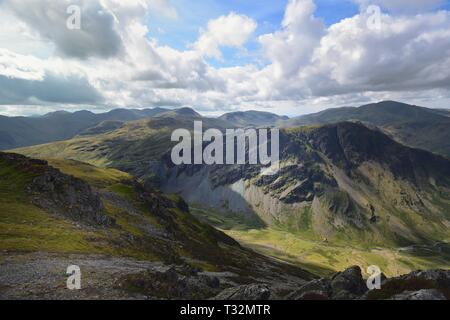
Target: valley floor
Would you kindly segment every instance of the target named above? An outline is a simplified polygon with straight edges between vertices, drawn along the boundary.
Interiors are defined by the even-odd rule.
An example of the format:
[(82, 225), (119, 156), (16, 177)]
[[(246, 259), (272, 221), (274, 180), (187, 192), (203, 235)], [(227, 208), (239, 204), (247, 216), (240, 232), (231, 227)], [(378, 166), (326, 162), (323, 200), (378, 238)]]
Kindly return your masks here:
[(405, 274), (415, 270), (442, 269), (448, 269), (450, 265), (450, 247), (448, 243), (437, 244), (433, 247), (409, 247), (405, 248), (383, 247), (368, 248), (347, 243), (340, 244), (323, 241), (317, 241), (310, 238), (307, 234), (293, 233), (283, 230), (270, 227), (262, 228), (255, 225), (236, 216), (224, 216), (215, 212), (194, 207), (192, 211), (198, 218), (207, 222), (214, 226), (239, 242), (244, 246), (270, 257), (299, 266), (317, 275), (328, 276), (354, 265), (360, 266), (363, 272), (363, 276), (367, 277), (370, 275), (364, 273), (369, 266), (377, 265), (386, 276), (393, 277)]
[(323, 242), (318, 242), (302, 238), (289, 232), (269, 228), (257, 230), (222, 230), (245, 246), (265, 255), (280, 259), (280, 260), (298, 265), (311, 272), (325, 276), (329, 276), (335, 272), (343, 270), (353, 265), (359, 265), (364, 272), (370, 265), (377, 265), (388, 276), (397, 276), (408, 273), (414, 270), (443, 269), (448, 269), (450, 262), (449, 257), (430, 248), (421, 252), (413, 252), (407, 248), (377, 248), (367, 249), (348, 246), (341, 246)]

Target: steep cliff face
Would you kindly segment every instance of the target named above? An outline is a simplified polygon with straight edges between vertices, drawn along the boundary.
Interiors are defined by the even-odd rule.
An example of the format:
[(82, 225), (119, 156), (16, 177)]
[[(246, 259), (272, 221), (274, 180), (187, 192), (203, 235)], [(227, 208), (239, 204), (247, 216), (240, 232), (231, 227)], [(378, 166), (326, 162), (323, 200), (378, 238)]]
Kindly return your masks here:
[(379, 131), (370, 129), (361, 124), (353, 123), (342, 123), (318, 127), (306, 127), (284, 130), (280, 136), (281, 168), (277, 174), (270, 176), (260, 176), (260, 166), (194, 166), (174, 167), (168, 164), (168, 178), (163, 185), (163, 189), (168, 192), (181, 193), (189, 202), (219, 210), (225, 214), (229, 212), (259, 216), (266, 224), (296, 228), (311, 228), (318, 237), (331, 238), (345, 233), (356, 240), (362, 236), (372, 241), (409, 242), (437, 240), (443, 237), (449, 224), (448, 210), (450, 203), (450, 161), (446, 159), (424, 151), (412, 149), (401, 145)]

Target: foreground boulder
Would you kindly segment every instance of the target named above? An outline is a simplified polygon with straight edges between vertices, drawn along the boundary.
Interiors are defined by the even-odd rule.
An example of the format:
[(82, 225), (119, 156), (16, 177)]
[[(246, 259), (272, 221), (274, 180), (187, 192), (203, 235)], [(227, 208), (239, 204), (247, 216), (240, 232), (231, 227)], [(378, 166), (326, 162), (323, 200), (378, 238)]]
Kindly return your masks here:
[(361, 297), (368, 289), (366, 284), (362, 276), (360, 267), (354, 266), (345, 270), (334, 275), (331, 280), (331, 284), (332, 298), (335, 300), (352, 300)]
[(301, 287), (296, 291), (287, 296), (287, 300), (351, 300), (360, 299), (368, 290), (365, 282), (362, 277), (361, 270), (358, 266), (354, 266), (344, 270), (346, 271), (336, 273), (331, 279), (327, 279), (323, 278), (310, 281)]
[(220, 290), (220, 280), (216, 277), (205, 274), (200, 270), (185, 265), (183, 266), (175, 266), (155, 268), (142, 273), (129, 275), (120, 280), (120, 286), (125, 290), (156, 299), (184, 299), (197, 300), (206, 299), (217, 294)]
[(432, 270), (422, 271), (418, 270), (401, 276), (388, 279), (384, 281), (380, 290), (372, 290), (367, 293), (366, 298), (372, 300), (388, 299), (403, 300), (439, 300), (443, 297), (446, 299), (450, 299), (450, 270)]
[(354, 300), (358, 299), (363, 300), (444, 300), (450, 299), (450, 270), (439, 270), (415, 271), (405, 275), (388, 279), (382, 274), (381, 289), (368, 290), (367, 285), (363, 278), (359, 267), (355, 266), (349, 268), (342, 272), (336, 273), (330, 280), (325, 278), (313, 280), (305, 284), (298, 289), (287, 296), (286, 299), (291, 300)]
[(299, 289), (288, 296), (287, 295), (287, 300), (327, 300), (331, 299), (331, 289), (330, 280), (322, 278), (323, 279), (317, 279), (309, 282), (304, 285)]
[(212, 299), (217, 300), (268, 300), (272, 294), (269, 289), (266, 285), (256, 284), (249, 285), (244, 285), (227, 289), (223, 291)]

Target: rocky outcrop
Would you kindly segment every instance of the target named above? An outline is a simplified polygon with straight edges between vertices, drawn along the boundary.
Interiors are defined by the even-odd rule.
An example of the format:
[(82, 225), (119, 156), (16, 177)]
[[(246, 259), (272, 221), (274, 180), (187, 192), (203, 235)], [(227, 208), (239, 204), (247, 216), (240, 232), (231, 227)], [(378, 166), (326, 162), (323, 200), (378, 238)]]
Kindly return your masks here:
[(391, 300), (447, 300), (445, 296), (439, 291), (435, 289), (423, 289), (415, 292), (407, 291), (406, 291), (400, 294), (396, 295), (391, 298)]
[[(402, 298), (406, 300), (427, 300), (433, 296), (441, 298), (443, 296), (448, 299), (450, 299), (450, 270), (431, 270), (423, 271), (419, 270), (398, 277), (390, 278), (384, 281), (380, 290), (373, 290), (368, 293), (366, 298), (371, 300), (384, 299), (395, 299), (397, 300)], [(440, 293), (438, 296), (436, 291)]]
[(104, 211), (104, 207), (99, 194), (91, 188), (89, 184), (77, 178), (62, 173), (58, 170), (49, 166), (47, 162), (42, 160), (31, 159), (18, 154), (0, 153), (0, 159), (10, 165), (19, 174), (28, 176), (30, 181), (26, 187), (26, 191), (30, 198), (32, 203), (46, 211), (62, 216), (67, 217), (75, 221), (94, 226), (108, 226), (114, 224), (114, 220), (107, 216)]
[(260, 284), (252, 284), (248, 285), (244, 285), (236, 287), (229, 288), (223, 291), (214, 298), (214, 300), (267, 300), (271, 297), (271, 292), (268, 286)]
[(88, 184), (79, 179), (61, 173), (59, 170), (48, 167), (43, 174), (35, 177), (27, 189), (30, 194), (34, 204), (48, 211), (58, 214), (66, 216), (73, 220), (91, 225), (106, 226), (113, 224), (115, 222), (104, 213), (104, 206), (98, 193), (94, 191)]
[(220, 282), (218, 278), (201, 272), (200, 270), (187, 265), (175, 266), (155, 268), (142, 273), (129, 275), (121, 279), (120, 286), (126, 290), (147, 296), (160, 299), (206, 299), (220, 292)]
[(450, 288), (450, 270), (428, 270), (424, 271), (420, 270), (419, 271), (415, 271), (405, 276), (399, 278), (402, 279), (409, 280), (414, 278), (419, 279), (427, 280), (431, 282), (438, 287), (446, 288)]
[(331, 278), (331, 282), (330, 284), (332, 292), (332, 298), (336, 300), (351, 300), (361, 296), (365, 293), (368, 289), (364, 280), (363, 280), (360, 267), (354, 266), (349, 268), (342, 272), (337, 273)]
[(368, 289), (361, 275), (361, 269), (357, 266), (353, 266), (342, 272), (337, 273), (330, 279), (323, 278), (314, 280), (307, 283), (294, 292), (287, 296), (288, 301), (289, 300), (352, 300), (357, 299), (363, 295)]
[(98, 193), (92, 190), (90, 186), (82, 180), (63, 174), (59, 170), (48, 167), (43, 174), (37, 176), (27, 188), (34, 204), (48, 211), (58, 214), (66, 216), (75, 221), (85, 223), (90, 225), (107, 226), (114, 224), (114, 221), (104, 213), (104, 206)]
[(403, 276), (387, 279), (382, 273), (381, 278), (381, 289), (376, 289), (369, 291), (365, 281), (362, 277), (360, 268), (356, 266), (349, 268), (342, 272), (337, 273), (329, 279), (322, 278), (310, 281), (286, 297), (289, 300), (443, 300), (450, 299), (450, 270), (439, 270), (415, 271)]
[(329, 279), (320, 278), (322, 279), (317, 279), (309, 282), (304, 285), (299, 289), (288, 296), (287, 295), (287, 300), (327, 300), (331, 299), (332, 295), (332, 289)]

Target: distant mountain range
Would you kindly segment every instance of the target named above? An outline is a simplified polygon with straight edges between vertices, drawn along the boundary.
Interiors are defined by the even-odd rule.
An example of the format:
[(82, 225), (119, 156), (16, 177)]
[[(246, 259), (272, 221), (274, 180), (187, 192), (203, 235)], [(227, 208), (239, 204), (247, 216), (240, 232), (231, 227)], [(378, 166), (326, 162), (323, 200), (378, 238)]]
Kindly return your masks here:
[(356, 108), (351, 107), (330, 109), (317, 113), (303, 116), (291, 119), (282, 125), (287, 126), (293, 126), (317, 124), (326, 124), (344, 121), (360, 121), (368, 125), (376, 126), (384, 131), (400, 142), (410, 146), (427, 150), (444, 155), (450, 156), (450, 114), (449, 110), (439, 109), (432, 109), (410, 105), (392, 101), (385, 101), (379, 103), (366, 105)]
[[(335, 123), (345, 121), (359, 121), (371, 126), (376, 126), (398, 141), (410, 146), (427, 150), (450, 157), (450, 111), (443, 109), (432, 109), (414, 106), (392, 101), (386, 101), (357, 108), (351, 107), (330, 109), (317, 113), (289, 119), (288, 117), (266, 112), (252, 111), (227, 113), (217, 118), (216, 124), (218, 128), (275, 126), (290, 127)], [(184, 108), (172, 110), (161, 108), (139, 110), (135, 109), (116, 109), (106, 113), (97, 114), (87, 111), (80, 111), (72, 113), (61, 111), (51, 113), (38, 117), (10, 117), (0, 116), (0, 150), (6, 150), (23, 147), (70, 139), (78, 135), (89, 135), (103, 133), (120, 128), (126, 122), (148, 118), (163, 117), (181, 117), (185, 119), (206, 119), (191, 108)]]
[(272, 126), (282, 121), (285, 121), (289, 119), (287, 116), (281, 116), (271, 113), (267, 112), (251, 111), (244, 112), (234, 112), (225, 114), (219, 117), (219, 119), (229, 122), (238, 126), (249, 127), (268, 126)]
[(150, 109), (139, 110), (133, 109), (116, 109), (106, 113), (97, 114), (87, 111), (80, 111), (72, 113), (63, 111), (54, 112), (38, 117), (10, 117), (0, 116), (0, 150), (3, 150), (25, 146), (35, 145), (55, 141), (69, 139), (83, 132), (83, 131), (96, 126), (105, 121), (131, 121), (155, 116), (170, 110), (160, 108)]
[[(167, 118), (168, 117), (183, 117), (184, 119), (201, 118), (203, 117), (191, 108), (182, 108), (174, 110), (159, 108), (141, 110), (135, 109), (117, 109), (104, 113), (97, 114), (87, 111), (80, 111), (72, 113), (64, 111), (59, 111), (36, 117), (12, 117), (0, 116), (0, 150), (4, 150), (22, 147), (42, 144), (54, 141), (66, 140), (74, 137), (78, 135), (86, 135), (102, 133), (119, 128), (126, 122), (155, 117)], [(262, 125), (270, 125), (281, 119), (287, 119), (273, 114), (260, 112), (248, 112), (244, 113), (231, 113), (218, 118), (225, 123), (229, 117), (231, 121), (226, 126), (223, 122), (220, 127), (228, 126), (232, 128), (234, 120), (237, 126)]]

